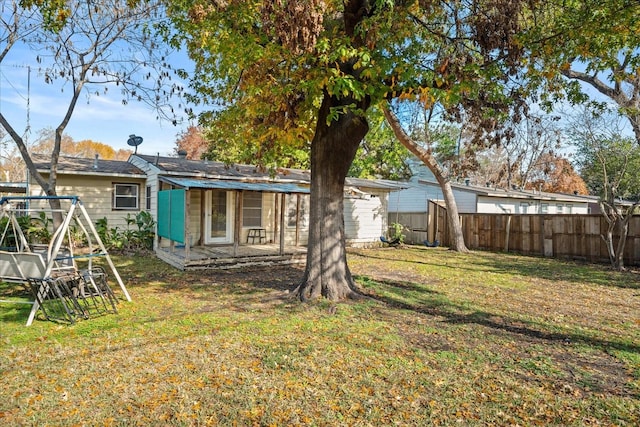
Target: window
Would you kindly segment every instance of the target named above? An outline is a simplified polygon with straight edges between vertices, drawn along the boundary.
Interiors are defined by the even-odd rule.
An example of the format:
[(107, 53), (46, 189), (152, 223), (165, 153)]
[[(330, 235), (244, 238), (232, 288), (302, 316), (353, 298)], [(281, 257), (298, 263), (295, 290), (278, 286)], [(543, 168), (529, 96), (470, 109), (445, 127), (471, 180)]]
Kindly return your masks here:
[(138, 200), (139, 186), (136, 184), (114, 184), (113, 195), (113, 209), (130, 210), (138, 210)]
[(297, 225), (301, 228), (308, 228), (309, 210), (309, 195), (295, 195), (297, 196), (287, 197), (286, 215), (287, 219), (287, 227), (295, 227), (297, 221)]
[(563, 210), (563, 206), (562, 204), (558, 204), (556, 208), (557, 209), (557, 213), (560, 214), (564, 213)]
[(145, 199), (145, 207), (147, 211), (150, 211), (151, 209), (151, 186), (146, 186)]
[(572, 210), (573, 207), (572, 204), (568, 204), (566, 205), (567, 209), (567, 213), (570, 214), (574, 213), (573, 212), (573, 208)]
[(527, 214), (528, 212), (529, 207), (529, 203), (520, 203), (520, 213)]
[(544, 204), (541, 204), (541, 213), (543, 214), (547, 214), (549, 210), (549, 206), (550, 205), (542, 203)]
[(248, 191), (243, 193), (243, 205), (242, 209), (243, 217), (243, 227), (262, 227), (262, 192)]

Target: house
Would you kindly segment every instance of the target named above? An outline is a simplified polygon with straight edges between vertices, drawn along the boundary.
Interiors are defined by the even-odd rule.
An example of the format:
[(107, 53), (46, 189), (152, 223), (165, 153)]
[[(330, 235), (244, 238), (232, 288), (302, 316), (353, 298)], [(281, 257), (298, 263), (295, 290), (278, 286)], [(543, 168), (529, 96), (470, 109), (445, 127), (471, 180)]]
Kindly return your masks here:
[[(146, 180), (145, 173), (130, 162), (99, 159), (97, 155), (94, 159), (67, 157), (61, 157), (59, 161), (56, 190), (59, 195), (78, 195), (93, 221), (105, 218), (110, 226), (122, 229), (126, 226), (126, 217), (128, 213), (134, 215), (145, 207), (146, 194), (144, 192)], [(45, 155), (33, 154), (32, 159), (38, 171), (48, 180), (50, 165), (50, 157)], [(28, 175), (27, 196), (45, 196), (44, 191), (32, 177)], [(46, 201), (32, 202), (32, 209), (48, 209)]]
[[(287, 169), (268, 171), (246, 165), (227, 165), (218, 162), (189, 160), (185, 158), (132, 154), (127, 162), (61, 157), (58, 170), (58, 193), (78, 195), (93, 219), (106, 217), (110, 226), (126, 227), (125, 216), (145, 210), (150, 212), (157, 223), (155, 249), (158, 257), (181, 269), (235, 266), (271, 262), (297, 262), (305, 259), (308, 225), (310, 171)], [(371, 245), (379, 243), (379, 235), (386, 234), (388, 194), (403, 187), (391, 181), (348, 178), (345, 188), (345, 237), (348, 245)], [(36, 156), (38, 169), (44, 172), (48, 170), (48, 160)], [(30, 195), (43, 194), (37, 184), (30, 182)]]
[[(507, 189), (497, 188), (487, 185), (483, 186), (473, 185), (468, 180), (463, 183), (451, 183), (452, 189), (459, 213), (528, 214), (589, 214), (592, 206), (593, 200), (587, 196), (550, 193), (533, 190), (524, 190), (516, 188)], [(417, 234), (406, 240), (418, 242), (436, 239), (432, 231), (434, 218), (430, 218), (434, 213), (430, 206), (444, 206), (443, 196), (440, 186), (433, 175), (425, 168), (416, 167), (414, 177), (406, 183), (406, 188), (392, 194), (389, 199), (389, 223), (401, 223)]]

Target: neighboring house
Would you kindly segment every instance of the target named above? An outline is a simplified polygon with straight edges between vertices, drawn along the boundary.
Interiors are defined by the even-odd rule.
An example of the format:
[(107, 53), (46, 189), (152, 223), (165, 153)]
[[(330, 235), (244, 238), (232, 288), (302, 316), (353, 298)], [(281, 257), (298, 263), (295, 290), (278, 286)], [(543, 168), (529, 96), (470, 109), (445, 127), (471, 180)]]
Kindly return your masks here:
[[(126, 162), (61, 157), (58, 167), (58, 195), (78, 195), (94, 220), (107, 216), (109, 226), (123, 227), (127, 213), (135, 214), (141, 210), (148, 210), (157, 222), (156, 252), (160, 258), (179, 268), (203, 268), (211, 266), (236, 266), (242, 263), (293, 262), (303, 258), (307, 241), (310, 177), (308, 170), (280, 169), (274, 172), (260, 170), (254, 166), (240, 165), (229, 166), (218, 162), (189, 160), (178, 157), (166, 157), (135, 154)], [(391, 181), (358, 179), (348, 178), (345, 190), (345, 239), (349, 245), (379, 245), (379, 236), (387, 232), (388, 194), (404, 187)], [(30, 182), (30, 194), (43, 194), (36, 183)], [(39, 157), (38, 170), (47, 171), (48, 163)]]
[[(464, 184), (452, 183), (452, 187), (459, 213), (490, 213), (555, 214), (589, 214), (593, 200), (588, 196), (547, 193), (533, 190), (507, 189), (473, 185), (467, 180)], [(439, 202), (443, 200), (442, 192), (435, 178), (426, 167), (412, 166), (414, 177), (406, 183), (406, 188), (393, 194), (389, 202), (389, 214), (402, 213), (427, 213), (429, 201)]]
[[(530, 190), (505, 189), (473, 185), (468, 182), (461, 184), (452, 182), (452, 189), (459, 213), (532, 214), (589, 214), (593, 200), (587, 196), (548, 193)], [(424, 168), (416, 168), (417, 173), (411, 180), (406, 183), (406, 188), (391, 195), (389, 201), (389, 223), (399, 222), (420, 234), (414, 239), (407, 240), (420, 242), (425, 239), (430, 240), (434, 239), (432, 232), (426, 233), (433, 227), (429, 223), (431, 214), (429, 206), (437, 205), (444, 206), (443, 196), (440, 186), (430, 172)]]

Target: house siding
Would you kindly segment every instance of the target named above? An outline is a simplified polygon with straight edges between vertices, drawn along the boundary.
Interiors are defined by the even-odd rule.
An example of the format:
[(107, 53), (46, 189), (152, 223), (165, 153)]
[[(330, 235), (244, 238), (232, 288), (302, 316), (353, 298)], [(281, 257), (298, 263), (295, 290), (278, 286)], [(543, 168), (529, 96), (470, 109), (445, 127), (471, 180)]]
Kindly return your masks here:
[[(573, 202), (553, 200), (521, 199), (503, 198), (480, 196), (478, 198), (478, 209), (477, 213), (504, 213), (527, 214), (589, 214), (589, 209), (588, 203)], [(547, 212), (543, 212), (543, 205), (546, 205)], [(472, 212), (463, 212), (467, 214)], [(524, 210), (526, 206), (526, 213)]]
[[(510, 197), (507, 191), (501, 191), (507, 196), (501, 197), (497, 194), (487, 195), (496, 190), (458, 185), (453, 185), (453, 192), (459, 213), (518, 213), (537, 214), (541, 213), (556, 214), (589, 214), (589, 203), (578, 199), (572, 200), (565, 196), (548, 193), (539, 194), (533, 193), (516, 192)], [(392, 219), (395, 214), (420, 214), (428, 212), (428, 200), (439, 201), (444, 199), (440, 186), (436, 183), (423, 181), (419, 182), (408, 182), (409, 188), (390, 194), (389, 199), (389, 214)], [(526, 212), (522, 212), (524, 204), (528, 204)], [(546, 205), (546, 212), (542, 212), (542, 205)]]
[[(127, 228), (126, 218), (128, 214), (134, 216), (144, 209), (146, 192), (145, 180), (141, 178), (136, 178), (113, 176), (87, 176), (65, 175), (59, 174), (56, 189), (57, 194), (63, 196), (78, 196), (94, 224), (100, 219), (107, 218), (107, 223), (109, 227)], [(139, 185), (138, 204), (138, 210), (116, 210), (112, 209), (113, 183), (130, 184), (135, 184)], [(35, 209), (41, 209), (46, 211), (50, 208), (47, 200), (32, 200), (30, 208)], [(33, 185), (29, 189), (29, 196), (45, 196), (44, 192), (41, 187)]]
[(128, 161), (145, 173), (146, 179), (145, 188), (148, 186), (151, 192), (149, 214), (150, 212), (154, 220), (157, 221), (158, 215), (157, 216), (158, 208), (158, 191), (161, 190), (158, 175), (159, 169), (135, 156), (131, 156)]
[(400, 213), (423, 212), (427, 211), (427, 199), (437, 199), (441, 198), (441, 194), (436, 190), (425, 185), (414, 182), (406, 183), (411, 187), (390, 194), (388, 200), (389, 213)]
[(345, 233), (347, 243), (352, 246), (358, 246), (367, 245), (379, 242), (380, 235), (386, 235), (387, 221), (387, 210), (388, 202), (386, 193), (378, 192), (370, 190), (368, 195), (361, 197), (345, 197), (344, 209)]
[[(308, 241), (309, 209), (309, 203), (310, 199), (309, 195), (302, 194), (300, 195), (286, 195), (285, 206), (284, 235), (284, 239), (285, 245), (295, 245), (297, 241), (297, 245), (307, 245)], [(298, 214), (298, 224), (296, 229), (296, 211), (298, 204), (298, 199), (300, 202), (300, 211)]]
[(477, 196), (474, 192), (464, 191), (454, 189), (453, 191), (459, 213), (474, 213), (476, 210), (477, 200)]

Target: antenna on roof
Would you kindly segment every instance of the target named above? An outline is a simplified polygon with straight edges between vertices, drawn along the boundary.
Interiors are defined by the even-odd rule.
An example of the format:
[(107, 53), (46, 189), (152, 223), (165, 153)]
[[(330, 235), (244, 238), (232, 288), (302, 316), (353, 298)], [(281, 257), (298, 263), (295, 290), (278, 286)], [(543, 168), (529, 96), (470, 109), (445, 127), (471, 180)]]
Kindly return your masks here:
[(127, 141), (127, 145), (135, 147), (134, 154), (137, 154), (137, 147), (143, 142), (143, 138), (141, 136), (137, 136), (134, 134), (132, 134)]

